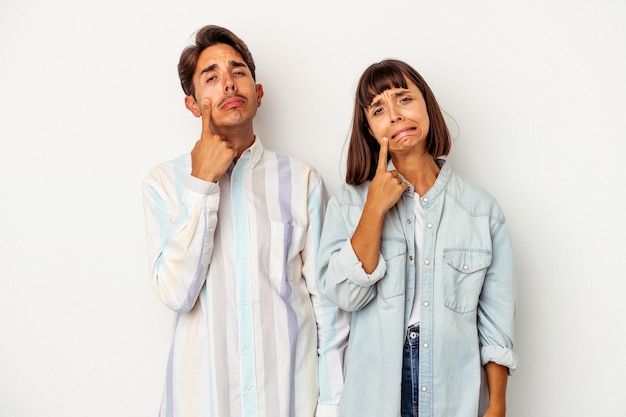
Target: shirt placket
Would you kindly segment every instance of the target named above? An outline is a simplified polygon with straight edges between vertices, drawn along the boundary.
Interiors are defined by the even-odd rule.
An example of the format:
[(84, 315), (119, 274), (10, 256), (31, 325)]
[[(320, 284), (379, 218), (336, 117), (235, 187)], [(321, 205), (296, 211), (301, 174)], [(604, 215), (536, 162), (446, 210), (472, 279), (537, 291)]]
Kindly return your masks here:
[(423, 250), (421, 260), (421, 309), (419, 359), (419, 394), (420, 414), (432, 415), (433, 407), (433, 348), (432, 344), (434, 328), (434, 272), (437, 208), (435, 202), (427, 195), (421, 198), (424, 212)]
[(245, 175), (251, 153), (247, 151), (240, 157), (233, 170), (231, 178), (231, 186), (235, 241), (235, 257), (236, 261), (235, 270), (237, 287), (239, 342), (241, 377), (243, 416), (258, 416), (254, 339), (254, 325), (250, 263), (249, 221), (247, 213)]

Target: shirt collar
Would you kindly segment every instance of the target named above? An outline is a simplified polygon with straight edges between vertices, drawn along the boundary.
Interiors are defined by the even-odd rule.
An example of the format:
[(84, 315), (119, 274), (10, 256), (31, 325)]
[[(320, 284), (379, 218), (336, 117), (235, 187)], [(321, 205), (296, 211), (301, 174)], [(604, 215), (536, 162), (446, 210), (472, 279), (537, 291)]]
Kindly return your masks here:
[[(445, 189), (452, 173), (449, 163), (444, 158), (439, 158), (435, 160), (440, 169), (440, 171), (435, 182), (429, 191), (423, 196), (421, 196), (424, 202), (434, 201)], [(387, 167), (388, 170), (396, 170), (396, 169), (391, 159), (389, 159)], [(415, 193), (413, 187), (407, 180), (408, 187), (406, 191), (411, 193)], [(400, 173), (399, 175), (405, 182), (406, 180)]]
[[(264, 148), (258, 136), (255, 134), (255, 139), (251, 146), (246, 149), (242, 154), (236, 163), (240, 163), (239, 162), (248, 164), (249, 168), (254, 168), (261, 158), (264, 151)], [(231, 171), (233, 166), (236, 164), (231, 164)]]
[(264, 151), (263, 145), (259, 137), (255, 134), (255, 139), (251, 146), (245, 150), (242, 154), (240, 158), (248, 159), (248, 161), (250, 168), (254, 168), (254, 167), (259, 161)]

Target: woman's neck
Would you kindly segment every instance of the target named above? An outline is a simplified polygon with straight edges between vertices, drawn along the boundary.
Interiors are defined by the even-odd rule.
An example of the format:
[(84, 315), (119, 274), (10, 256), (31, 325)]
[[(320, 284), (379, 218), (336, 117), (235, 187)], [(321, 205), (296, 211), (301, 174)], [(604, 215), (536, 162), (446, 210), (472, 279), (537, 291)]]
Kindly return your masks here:
[(397, 170), (413, 187), (415, 192), (422, 196), (426, 194), (434, 184), (440, 171), (440, 169), (432, 155), (425, 152), (419, 156), (413, 155), (392, 155), (392, 160)]

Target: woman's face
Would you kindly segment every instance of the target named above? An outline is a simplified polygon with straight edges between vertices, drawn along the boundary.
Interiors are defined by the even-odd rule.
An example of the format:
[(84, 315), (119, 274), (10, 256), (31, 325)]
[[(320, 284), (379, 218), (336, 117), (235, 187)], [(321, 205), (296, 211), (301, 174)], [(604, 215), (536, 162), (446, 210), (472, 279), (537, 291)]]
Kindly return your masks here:
[(385, 136), (388, 140), (388, 148), (390, 152), (425, 151), (426, 147), (426, 137), (428, 133), (430, 124), (425, 102), (423, 96), (417, 86), (407, 79), (407, 88), (391, 88), (374, 97), (370, 106), (364, 109), (370, 132), (380, 144)]

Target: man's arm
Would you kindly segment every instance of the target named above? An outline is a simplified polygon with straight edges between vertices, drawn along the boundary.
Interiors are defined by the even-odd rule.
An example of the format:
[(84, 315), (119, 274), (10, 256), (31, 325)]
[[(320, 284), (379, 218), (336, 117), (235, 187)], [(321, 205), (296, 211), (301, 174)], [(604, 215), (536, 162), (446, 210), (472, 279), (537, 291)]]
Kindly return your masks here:
[(185, 183), (176, 185), (176, 179), (185, 176), (180, 172), (176, 172), (176, 167), (170, 165), (156, 167), (145, 180), (143, 189), (148, 251), (151, 271), (150, 277), (153, 288), (161, 300), (174, 311), (187, 312), (193, 307), (204, 282), (213, 248), (213, 238), (216, 225), (219, 202), (219, 184), (205, 182), (190, 176)]
[(176, 311), (186, 312), (193, 308), (205, 280), (213, 248), (213, 239), (216, 226), (219, 203), (219, 181), (233, 161), (238, 151), (223, 137), (214, 133), (212, 127), (212, 112), (210, 100), (206, 99), (202, 104), (202, 132), (191, 153), (191, 174), (187, 179), (184, 191), (180, 183), (181, 172), (173, 172), (177, 167), (169, 167), (170, 171), (164, 168), (154, 170), (144, 183), (144, 203), (153, 289), (167, 306)]

